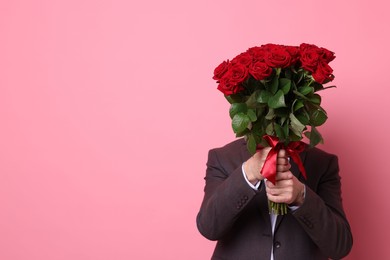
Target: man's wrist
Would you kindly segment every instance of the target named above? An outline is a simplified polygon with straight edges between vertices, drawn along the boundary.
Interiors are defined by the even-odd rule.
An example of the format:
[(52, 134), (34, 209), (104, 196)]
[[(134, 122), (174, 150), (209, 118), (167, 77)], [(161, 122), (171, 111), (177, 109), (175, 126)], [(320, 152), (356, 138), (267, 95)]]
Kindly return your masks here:
[(256, 189), (254, 190), (258, 190), (259, 187), (261, 182), (259, 181), (258, 181), (254, 183), (250, 182), (248, 178), (244, 167), (244, 162), (242, 165), (242, 173), (245, 180), (251, 188)]
[(299, 207), (304, 203), (306, 192), (306, 187), (302, 182), (302, 188), (298, 195), (297, 194), (297, 198), (296, 198), (294, 203), (293, 203), (288, 206)]
[(247, 164), (245, 161), (243, 167), (244, 173), (245, 175), (247, 180), (253, 185), (256, 185), (260, 180), (256, 179), (258, 178), (252, 177), (254, 176), (249, 173), (251, 173), (250, 169), (247, 168)]

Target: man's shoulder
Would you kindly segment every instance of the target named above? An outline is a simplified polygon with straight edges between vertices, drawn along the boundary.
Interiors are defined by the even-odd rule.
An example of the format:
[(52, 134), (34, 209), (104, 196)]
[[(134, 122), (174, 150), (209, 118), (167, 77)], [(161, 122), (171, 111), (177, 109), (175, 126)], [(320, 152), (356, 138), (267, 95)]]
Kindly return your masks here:
[(308, 145), (307, 146), (305, 150), (306, 150), (307, 156), (317, 158), (328, 158), (330, 159), (334, 157), (338, 157), (336, 155), (328, 152), (317, 147), (312, 147)]
[(244, 138), (240, 138), (240, 139), (235, 140), (222, 146), (211, 149), (211, 150), (219, 152), (232, 151), (238, 151), (242, 149), (242, 147), (246, 145), (246, 142)]
[(217, 161), (219, 166), (223, 168), (225, 173), (229, 174), (232, 170), (236, 169), (245, 161), (250, 157), (250, 155), (247, 149), (245, 140), (242, 138), (233, 141), (224, 145), (223, 146), (211, 149), (209, 152), (208, 159), (209, 157), (208, 163), (215, 164)]

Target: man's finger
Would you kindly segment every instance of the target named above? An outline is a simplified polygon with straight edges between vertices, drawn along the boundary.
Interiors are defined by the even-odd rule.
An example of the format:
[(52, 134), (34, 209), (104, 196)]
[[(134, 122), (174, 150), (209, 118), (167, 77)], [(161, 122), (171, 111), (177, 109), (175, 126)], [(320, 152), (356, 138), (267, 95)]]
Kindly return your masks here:
[(286, 171), (281, 171), (276, 174), (276, 176), (275, 180), (278, 181), (284, 180), (288, 180), (293, 178), (293, 174), (289, 171), (288, 170)]

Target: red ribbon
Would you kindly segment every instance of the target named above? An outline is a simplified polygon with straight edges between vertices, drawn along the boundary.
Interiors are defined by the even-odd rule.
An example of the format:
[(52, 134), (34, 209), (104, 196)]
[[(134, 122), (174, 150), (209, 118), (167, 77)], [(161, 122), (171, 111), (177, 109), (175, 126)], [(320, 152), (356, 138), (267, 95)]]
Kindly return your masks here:
[(298, 141), (291, 142), (286, 146), (282, 143), (280, 143), (278, 138), (274, 136), (266, 135), (263, 137), (271, 147), (271, 149), (260, 172), (265, 178), (275, 184), (276, 180), (276, 170), (277, 154), (281, 149), (285, 149), (287, 153), (297, 165), (300, 171), (305, 179), (307, 178), (305, 169), (299, 155), (299, 153), (303, 151), (305, 147), (305, 143)]

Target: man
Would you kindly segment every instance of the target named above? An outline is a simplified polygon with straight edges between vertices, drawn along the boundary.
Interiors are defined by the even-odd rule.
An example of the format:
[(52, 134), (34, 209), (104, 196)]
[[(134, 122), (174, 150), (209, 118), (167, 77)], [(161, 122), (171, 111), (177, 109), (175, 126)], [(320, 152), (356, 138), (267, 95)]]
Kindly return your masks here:
[[(308, 178), (304, 179), (295, 163), (289, 160), (284, 150), (280, 150), (277, 159), (276, 185), (264, 179), (260, 172), (270, 148), (264, 148), (251, 157), (248, 151), (244, 139), (239, 139), (221, 148), (209, 150), (205, 181), (206, 181), (204, 198), (199, 212), (197, 216), (197, 226), (201, 234), (209, 239), (218, 241), (211, 259), (252, 260), (289, 259), (296, 260), (339, 259), (347, 255), (351, 249), (353, 241), (351, 231), (342, 206), (340, 177), (337, 157), (319, 149), (306, 147), (300, 155)], [(269, 213), (268, 206), (268, 200), (275, 202), (288, 204), (289, 209), (287, 215), (277, 216)]]

